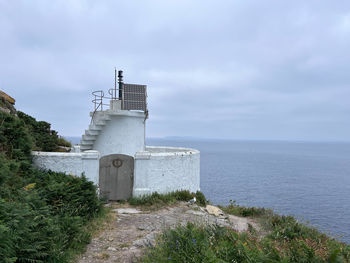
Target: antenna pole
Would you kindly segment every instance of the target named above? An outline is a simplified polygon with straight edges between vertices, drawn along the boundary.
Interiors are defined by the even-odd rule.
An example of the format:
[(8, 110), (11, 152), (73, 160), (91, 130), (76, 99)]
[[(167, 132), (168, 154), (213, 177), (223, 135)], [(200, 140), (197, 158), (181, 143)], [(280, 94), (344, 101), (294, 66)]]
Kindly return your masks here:
[(116, 87), (117, 83), (116, 85), (117, 81), (117, 72), (115, 67), (114, 76), (114, 93), (112, 95), (112, 99), (116, 100), (114, 99), (116, 99), (117, 88)]

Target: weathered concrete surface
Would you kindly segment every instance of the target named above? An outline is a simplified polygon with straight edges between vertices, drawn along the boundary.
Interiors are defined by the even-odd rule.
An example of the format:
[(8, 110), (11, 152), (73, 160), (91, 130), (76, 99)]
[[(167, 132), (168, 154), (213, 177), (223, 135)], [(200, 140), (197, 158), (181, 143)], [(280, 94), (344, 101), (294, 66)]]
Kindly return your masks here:
[[(145, 150), (145, 118), (146, 116), (144, 112), (140, 112), (121, 110), (116, 108), (100, 112), (96, 112), (93, 118), (95, 124), (99, 124), (102, 128), (94, 140), (92, 149), (100, 152), (101, 157), (111, 154), (123, 154), (131, 156), (134, 156), (136, 152)], [(103, 121), (107, 115), (109, 121)]]
[(229, 227), (240, 232), (248, 230), (248, 224), (259, 230), (259, 226), (251, 219), (222, 214), (221, 213), (217, 216), (210, 214), (204, 208), (186, 203), (180, 203), (174, 206), (154, 211), (143, 211), (123, 205), (112, 204), (112, 212), (115, 216), (115, 220), (102, 232), (97, 237), (93, 238), (91, 244), (89, 244), (86, 252), (79, 258), (78, 262), (81, 263), (105, 262), (110, 263), (115, 262), (124, 263), (135, 262), (136, 258), (141, 256), (144, 248), (150, 245), (154, 245), (157, 236), (164, 228), (172, 228), (180, 224), (183, 225), (189, 222), (201, 224), (216, 224)]
[(134, 187), (133, 192), (133, 196), (140, 196), (150, 194), (154, 192), (162, 193), (166, 193), (179, 190), (189, 190), (191, 193), (200, 190), (200, 152), (194, 149), (174, 147), (147, 146), (145, 151), (140, 151), (135, 154)]
[(119, 208), (114, 210), (112, 210), (118, 214), (137, 214), (141, 212), (142, 211), (134, 208)]
[(81, 176), (83, 172), (86, 177), (95, 184), (98, 185), (99, 167), (99, 153), (96, 151), (87, 151), (79, 153), (73, 153), (51, 152), (41, 152), (33, 151), (32, 154), (34, 167), (35, 166), (42, 169), (55, 171), (56, 172), (62, 172), (67, 174), (77, 176)]

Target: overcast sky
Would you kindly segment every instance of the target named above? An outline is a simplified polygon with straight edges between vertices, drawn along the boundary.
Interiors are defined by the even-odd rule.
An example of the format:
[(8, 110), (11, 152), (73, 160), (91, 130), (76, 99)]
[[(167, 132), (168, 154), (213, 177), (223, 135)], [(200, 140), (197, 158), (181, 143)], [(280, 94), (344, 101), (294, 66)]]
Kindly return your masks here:
[(113, 87), (114, 67), (124, 70), (125, 82), (147, 84), (150, 118), (147, 123), (147, 137), (180, 136), (192, 136), (204, 138), (301, 140), (350, 140), (350, 1), (280, 1), (243, 0), (211, 1), (200, 0), (118, 1), (63, 1), (59, 0), (26, 1), (0, 0), (0, 88), (16, 99), (16, 108), (48, 122), (62, 135), (81, 136), (89, 124), (89, 111), (93, 109), (91, 92), (100, 89), (107, 90)]

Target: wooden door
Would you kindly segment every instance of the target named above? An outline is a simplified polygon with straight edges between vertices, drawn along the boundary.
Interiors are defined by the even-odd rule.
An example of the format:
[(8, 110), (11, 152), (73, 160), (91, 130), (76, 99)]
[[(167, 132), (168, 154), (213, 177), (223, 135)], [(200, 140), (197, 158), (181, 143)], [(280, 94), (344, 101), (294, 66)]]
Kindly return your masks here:
[(129, 199), (132, 195), (133, 185), (134, 163), (134, 158), (131, 156), (119, 154), (113, 154), (105, 156), (100, 159), (99, 176), (99, 182), (100, 192), (101, 196), (109, 200), (125, 200)]

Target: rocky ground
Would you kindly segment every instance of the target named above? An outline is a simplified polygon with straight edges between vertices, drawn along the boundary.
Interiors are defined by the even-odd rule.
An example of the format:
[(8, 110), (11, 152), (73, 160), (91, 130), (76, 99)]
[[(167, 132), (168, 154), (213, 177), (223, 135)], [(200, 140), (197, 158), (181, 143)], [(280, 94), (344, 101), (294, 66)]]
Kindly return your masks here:
[(123, 263), (135, 262), (136, 259), (142, 255), (142, 251), (146, 246), (153, 245), (156, 237), (163, 229), (190, 222), (201, 224), (216, 224), (230, 227), (240, 232), (244, 231), (248, 231), (249, 225), (259, 231), (259, 225), (252, 219), (228, 215), (224, 214), (219, 208), (209, 205), (204, 208), (193, 204), (181, 202), (175, 205), (157, 210), (151, 210), (147, 211), (131, 207), (126, 204), (119, 204), (115, 203), (109, 204), (112, 209), (112, 219), (110, 224), (94, 238), (88, 246), (86, 251), (78, 260), (79, 263), (105, 262), (110, 263), (114, 262)]

